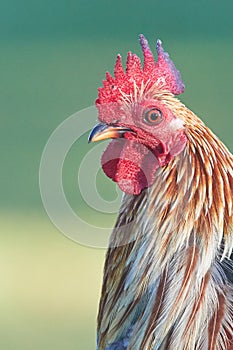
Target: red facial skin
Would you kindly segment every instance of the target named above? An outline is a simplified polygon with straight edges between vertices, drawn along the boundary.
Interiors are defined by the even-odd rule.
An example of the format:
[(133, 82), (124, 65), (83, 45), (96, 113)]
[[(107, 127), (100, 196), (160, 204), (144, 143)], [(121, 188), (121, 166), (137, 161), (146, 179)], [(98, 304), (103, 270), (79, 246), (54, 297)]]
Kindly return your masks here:
[[(166, 165), (173, 157), (181, 152), (185, 147), (187, 140), (184, 127), (181, 122), (175, 123), (176, 119), (170, 110), (159, 101), (153, 100), (144, 100), (139, 103), (134, 103), (123, 110), (121, 115), (117, 114), (116, 118), (109, 114), (109, 105), (108, 108), (108, 113), (105, 114), (102, 105), (102, 117), (100, 120), (108, 124), (115, 124), (131, 128), (134, 132), (126, 132), (123, 138), (113, 140), (108, 146), (102, 157), (102, 167), (106, 175), (118, 184), (122, 191), (132, 195), (137, 195), (144, 189), (152, 185), (154, 180), (154, 174), (158, 168)], [(154, 108), (158, 109), (162, 114), (162, 121), (151, 123), (145, 120), (145, 112)]]

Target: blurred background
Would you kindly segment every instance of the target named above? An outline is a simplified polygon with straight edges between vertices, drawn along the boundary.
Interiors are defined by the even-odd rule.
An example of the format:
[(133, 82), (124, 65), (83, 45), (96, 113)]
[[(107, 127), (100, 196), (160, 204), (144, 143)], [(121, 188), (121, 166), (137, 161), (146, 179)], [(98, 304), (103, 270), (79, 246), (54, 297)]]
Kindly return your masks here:
[[(7, 350), (52, 350), (95, 350), (95, 331), (97, 310), (105, 251), (80, 245), (68, 239), (53, 226), (44, 210), (39, 193), (38, 176), (41, 155), (48, 138), (56, 127), (70, 115), (93, 104), (106, 70), (112, 71), (116, 55), (119, 51), (124, 57), (130, 49), (141, 56), (137, 34), (144, 33), (153, 48), (157, 38), (162, 39), (165, 47), (181, 72), (186, 85), (186, 91), (180, 98), (210, 126), (215, 133), (233, 150), (232, 131), (233, 29), (233, 2), (229, 0), (170, 1), (148, 0), (143, 1), (79, 0), (36, 1), (32, 0), (0, 0), (0, 116), (1, 120), (0, 137), (1, 169), (0, 206), (0, 349)], [(85, 136), (79, 144), (72, 147), (64, 165), (64, 187), (71, 206), (78, 213), (86, 214), (86, 219), (105, 220), (98, 212), (91, 213), (81, 198), (78, 190), (77, 173), (80, 156), (87, 145)], [(114, 198), (115, 187), (100, 173), (99, 177), (100, 191), (108, 199)], [(114, 214), (108, 221), (114, 224)]]

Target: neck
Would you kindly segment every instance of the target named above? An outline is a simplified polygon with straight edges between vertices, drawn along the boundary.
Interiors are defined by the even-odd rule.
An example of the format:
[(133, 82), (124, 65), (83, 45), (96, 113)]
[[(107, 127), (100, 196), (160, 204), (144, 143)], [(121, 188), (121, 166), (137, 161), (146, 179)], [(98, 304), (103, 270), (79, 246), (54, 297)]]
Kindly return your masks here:
[(233, 159), (223, 144), (199, 121), (199, 131), (190, 129), (188, 133), (189, 143), (186, 149), (167, 166), (157, 171), (155, 181), (152, 187), (137, 196), (126, 195), (123, 200), (116, 226), (112, 234), (105, 265), (104, 281), (98, 319), (99, 341), (99, 349), (114, 349), (117, 344), (119, 349), (149, 350), (160, 349), (182, 349), (200, 349), (230, 349), (227, 343), (227, 333), (231, 332), (231, 291), (222, 267), (223, 262), (232, 251), (233, 239), (229, 229), (233, 225), (232, 206), (233, 176)]

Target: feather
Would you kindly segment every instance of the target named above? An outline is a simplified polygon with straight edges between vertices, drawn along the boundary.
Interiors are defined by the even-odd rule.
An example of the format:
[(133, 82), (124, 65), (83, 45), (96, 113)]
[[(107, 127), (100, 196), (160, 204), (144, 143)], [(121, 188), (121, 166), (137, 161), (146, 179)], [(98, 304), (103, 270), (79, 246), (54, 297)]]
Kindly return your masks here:
[[(125, 195), (115, 229), (110, 240), (116, 248), (110, 248), (106, 258), (103, 287), (98, 322), (99, 350), (113, 349), (142, 350), (156, 349), (223, 350), (230, 349), (227, 334), (232, 334), (232, 286), (226, 282), (225, 267), (226, 255), (232, 252), (232, 231), (228, 231), (233, 227), (232, 204), (233, 183), (232, 174), (232, 155), (198, 118), (192, 114), (192, 125), (186, 123), (189, 143), (186, 149), (166, 166), (157, 171), (154, 184), (137, 196)], [(181, 118), (186, 121), (190, 113), (180, 102), (171, 97), (166, 96), (163, 102), (182, 112)], [(195, 123), (195, 133), (191, 131)], [(123, 244), (122, 237), (127, 237)]]

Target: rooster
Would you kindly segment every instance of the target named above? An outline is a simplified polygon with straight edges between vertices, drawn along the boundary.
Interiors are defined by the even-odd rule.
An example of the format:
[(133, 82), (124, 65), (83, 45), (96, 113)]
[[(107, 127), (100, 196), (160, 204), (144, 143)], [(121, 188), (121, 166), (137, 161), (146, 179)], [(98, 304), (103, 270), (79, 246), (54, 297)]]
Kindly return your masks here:
[(143, 67), (138, 56), (129, 52), (126, 63), (126, 71), (123, 67), (121, 56), (117, 56), (113, 77), (107, 72), (96, 101), (100, 123), (92, 131), (89, 137), (89, 142), (112, 139), (102, 156), (101, 162), (104, 173), (116, 183), (124, 193), (116, 225), (111, 235), (105, 263), (102, 293), (99, 307), (98, 322), (97, 350), (233, 350), (233, 291), (232, 268), (233, 231), (233, 156), (223, 144), (197, 116), (175, 97), (184, 91), (184, 84), (178, 71), (158, 40), (156, 46), (158, 58), (156, 63), (145, 36), (139, 35), (144, 59)]

